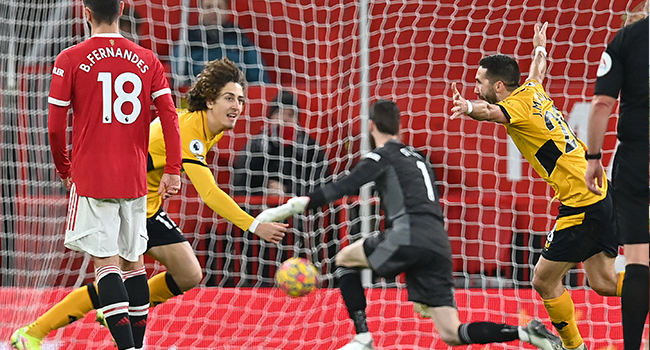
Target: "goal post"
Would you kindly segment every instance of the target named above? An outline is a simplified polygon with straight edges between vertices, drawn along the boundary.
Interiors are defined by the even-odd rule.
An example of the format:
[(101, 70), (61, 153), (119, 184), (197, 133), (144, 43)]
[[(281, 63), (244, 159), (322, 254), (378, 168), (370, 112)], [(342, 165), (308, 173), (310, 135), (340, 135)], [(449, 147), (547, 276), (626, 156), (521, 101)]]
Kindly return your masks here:
[[(532, 272), (558, 209), (551, 188), (539, 177), (511, 144), (503, 127), (466, 118), (449, 119), (452, 104), (450, 84), (455, 82), (464, 96), (472, 99), (479, 58), (496, 52), (511, 55), (519, 62), (524, 80), (531, 61), (533, 24), (548, 21), (548, 72), (543, 86), (580, 138), (585, 136), (585, 122), (601, 52), (642, 0), (624, 1), (499, 0), (491, 1), (396, 1), (292, 0), (276, 1), (230, 0), (230, 9), (221, 11), (233, 24), (205, 24), (198, 0), (128, 0), (124, 3), (139, 14), (127, 18), (140, 44), (154, 51), (164, 64), (178, 107), (192, 77), (184, 78), (190, 63), (200, 66), (199, 55), (220, 47), (223, 55), (243, 56), (242, 47), (260, 60), (240, 64), (249, 72), (262, 66), (262, 80), (249, 82), (245, 110), (233, 130), (227, 131), (206, 158), (219, 186), (254, 217), (262, 210), (347, 175), (366, 150), (368, 105), (380, 98), (395, 100), (402, 113), (402, 141), (416, 148), (433, 164), (451, 244), (458, 305), (462, 321), (490, 321), (520, 324), (537, 317), (551, 328), (544, 306), (531, 285)], [(378, 198), (361, 191), (314, 212), (289, 218), (290, 230), (281, 245), (271, 245), (229, 223), (205, 205), (185, 175), (181, 194), (165, 202), (163, 206), (191, 243), (205, 275), (198, 287), (151, 310), (146, 349), (337, 349), (351, 340), (354, 330), (334, 280), (334, 258), (339, 250), (364, 235), (379, 231), (385, 226)], [(93, 280), (92, 265), (83, 254), (66, 250), (63, 245), (67, 197), (54, 168), (47, 137), (47, 98), (54, 59), (61, 50), (84, 40), (88, 35), (81, 0), (0, 2), (0, 166), (2, 203), (0, 213), (0, 349), (7, 346), (12, 331), (31, 322), (73, 289)], [(389, 281), (370, 274), (367, 280), (368, 321), (378, 349), (446, 348), (431, 321), (417, 317), (407, 299), (403, 275)], [(619, 298), (602, 298), (590, 289), (580, 264), (564, 280), (576, 304), (578, 326), (590, 349), (609, 349), (623, 347)], [(273, 274), (285, 259), (295, 256), (309, 258), (321, 272), (320, 289), (303, 298), (289, 298), (274, 288)], [(44, 349), (91, 349), (111, 346), (110, 336), (88, 316), (45, 338)], [(276, 95), (285, 89), (296, 97), (298, 124), (290, 127), (269, 119)], [(616, 140), (615, 118), (611, 118), (605, 141), (603, 162), (610, 165)], [(150, 277), (165, 268), (148, 257), (145, 262)], [(516, 349), (521, 345), (514, 341), (489, 348)], [(264, 146), (261, 151), (247, 148), (252, 139)], [(195, 35), (206, 29), (218, 34), (213, 37)]]

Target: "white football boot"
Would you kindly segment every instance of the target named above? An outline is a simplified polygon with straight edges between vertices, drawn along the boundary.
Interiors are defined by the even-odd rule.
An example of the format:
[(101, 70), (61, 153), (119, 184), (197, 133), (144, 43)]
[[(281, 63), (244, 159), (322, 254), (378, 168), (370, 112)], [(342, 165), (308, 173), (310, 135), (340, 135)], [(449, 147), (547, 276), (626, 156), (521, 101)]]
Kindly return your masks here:
[(561, 339), (557, 336), (551, 333), (540, 320), (531, 320), (526, 327), (519, 327), (518, 331), (520, 340), (533, 345), (543, 350), (564, 350)]

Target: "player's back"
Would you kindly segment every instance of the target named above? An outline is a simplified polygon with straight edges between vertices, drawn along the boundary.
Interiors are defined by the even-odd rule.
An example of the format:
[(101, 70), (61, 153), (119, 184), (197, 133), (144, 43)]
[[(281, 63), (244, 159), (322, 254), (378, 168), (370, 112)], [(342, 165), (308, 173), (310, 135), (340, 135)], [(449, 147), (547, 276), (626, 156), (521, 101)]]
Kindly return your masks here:
[[(431, 168), (424, 158), (412, 148), (396, 140), (390, 140), (382, 147), (376, 149), (368, 156), (378, 158), (381, 165), (380, 174), (374, 179), (375, 187), (379, 194), (386, 219), (386, 227), (392, 227), (398, 231), (401, 243), (430, 249), (450, 255), (450, 242), (444, 226), (443, 216), (438, 194), (435, 185), (435, 177)], [(401, 226), (405, 224), (409, 226), (408, 230)]]
[(373, 151), (386, 161), (382, 175), (375, 179), (375, 186), (381, 197), (386, 216), (390, 221), (402, 214), (417, 214), (432, 215), (442, 220), (443, 215), (439, 201), (438, 191), (435, 187), (435, 177), (431, 168), (422, 156), (411, 148), (398, 141), (390, 140), (382, 147)]
[[(71, 105), (73, 112), (73, 138), (72, 171), (79, 194), (99, 198), (134, 198), (146, 195), (146, 169), (150, 116), (151, 99), (169, 91), (162, 65), (152, 52), (139, 46), (117, 34), (97, 34), (81, 43), (65, 50), (57, 57), (54, 69), (49, 102), (61, 106)], [(111, 188), (109, 193), (102, 188)]]
[[(588, 190), (584, 177), (586, 171), (587, 163), (585, 156), (586, 147), (582, 141), (577, 138), (559, 110), (555, 106), (553, 101), (544, 90), (540, 83), (534, 80), (527, 80), (524, 84), (515, 90), (505, 99), (497, 104), (508, 114), (509, 123), (503, 125), (515, 144), (534, 169), (554, 190), (556, 196), (562, 204), (572, 207), (581, 207), (593, 204), (602, 200), (602, 196), (596, 195)], [(600, 190), (606, 192), (607, 188), (606, 180)]]

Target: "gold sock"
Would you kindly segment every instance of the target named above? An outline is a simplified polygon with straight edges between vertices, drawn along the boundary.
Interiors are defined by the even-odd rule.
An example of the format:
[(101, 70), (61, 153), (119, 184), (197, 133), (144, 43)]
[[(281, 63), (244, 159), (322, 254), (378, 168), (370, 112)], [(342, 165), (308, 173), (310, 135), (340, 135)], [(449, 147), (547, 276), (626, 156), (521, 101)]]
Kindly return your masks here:
[(176, 295), (170, 289), (167, 283), (166, 278), (167, 272), (157, 274), (148, 280), (150, 293), (150, 306), (152, 307), (168, 300)]
[(74, 290), (62, 300), (56, 304), (41, 316), (33, 323), (28, 326), (26, 333), (31, 336), (42, 339), (54, 330), (58, 329), (71, 323), (85, 316), (89, 311), (93, 310), (93, 305), (86, 286)]
[(621, 271), (618, 275), (618, 278), (616, 292), (616, 296), (620, 297), (622, 292), (623, 283), (625, 275), (625, 271)]
[(565, 290), (561, 296), (555, 299), (543, 300), (545, 307), (554, 326), (558, 332), (563, 342), (564, 346), (568, 349), (574, 349), (583, 344), (583, 340), (578, 330), (575, 318), (574, 304), (567, 290)]

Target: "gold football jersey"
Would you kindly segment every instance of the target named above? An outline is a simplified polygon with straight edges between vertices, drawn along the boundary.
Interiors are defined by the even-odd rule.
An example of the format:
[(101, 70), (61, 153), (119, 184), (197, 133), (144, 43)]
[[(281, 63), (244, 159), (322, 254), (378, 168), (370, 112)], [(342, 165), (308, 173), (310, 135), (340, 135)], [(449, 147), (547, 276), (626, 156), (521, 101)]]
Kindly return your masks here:
[[(507, 131), (520, 151), (536, 171), (555, 191), (555, 197), (559, 199), (562, 204), (572, 207), (580, 207), (589, 205), (602, 200), (603, 196), (595, 195), (588, 190), (584, 176), (587, 168), (587, 160), (585, 159), (586, 145), (577, 138), (550, 97), (546, 93), (540, 83), (534, 80), (528, 80), (498, 104), (509, 119), (509, 123), (504, 124)], [(607, 188), (606, 176), (601, 191), (606, 194)]]
[[(244, 230), (248, 229), (253, 222), (254, 218), (240, 208), (238, 204), (222, 190), (217, 185), (213, 174), (206, 162), (206, 156), (209, 151), (223, 136), (223, 132), (213, 136), (208, 129), (205, 111), (190, 112), (186, 110), (179, 110), (179, 123), (181, 138), (183, 165), (183, 170), (187, 175), (204, 202), (219, 215)], [(153, 122), (150, 129), (150, 137), (147, 182), (148, 180), (147, 213), (148, 217), (154, 216), (162, 204), (162, 199), (158, 191), (166, 160), (162, 129), (160, 123)]]

